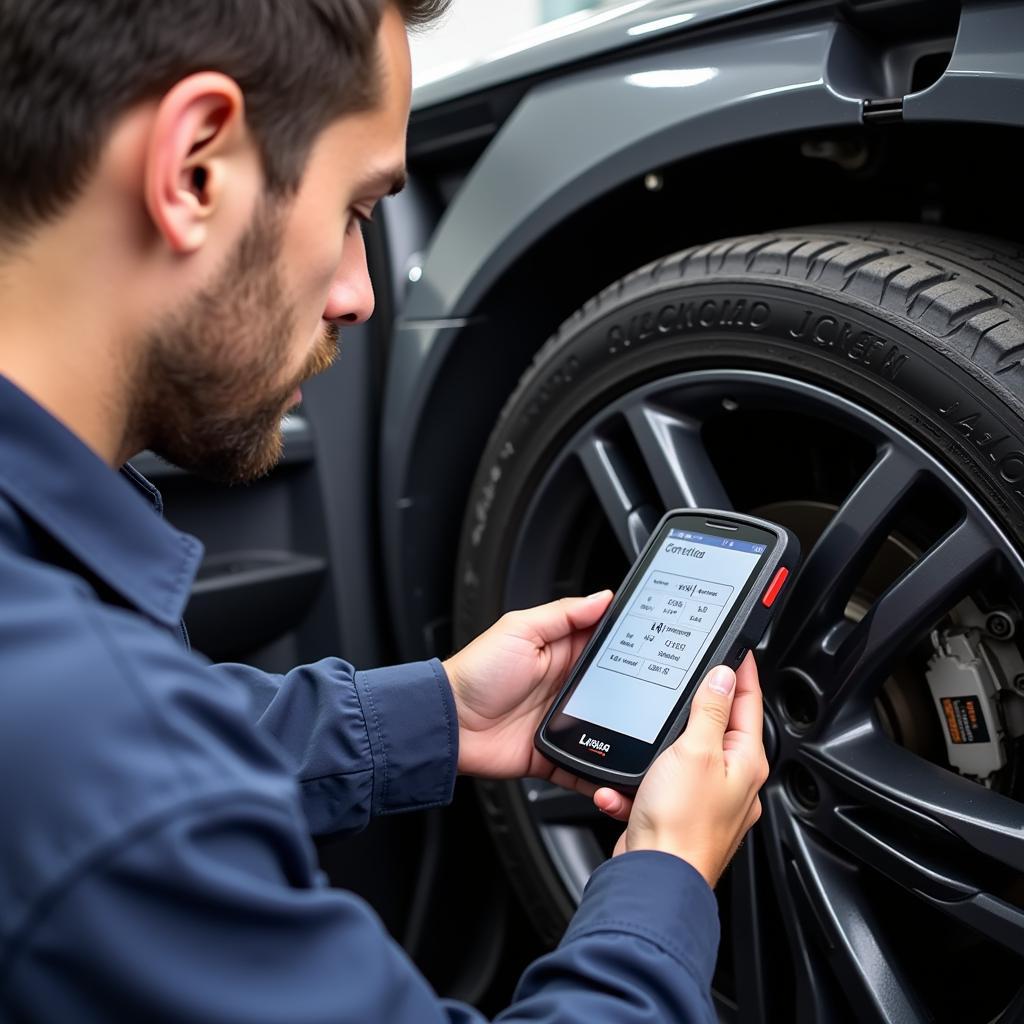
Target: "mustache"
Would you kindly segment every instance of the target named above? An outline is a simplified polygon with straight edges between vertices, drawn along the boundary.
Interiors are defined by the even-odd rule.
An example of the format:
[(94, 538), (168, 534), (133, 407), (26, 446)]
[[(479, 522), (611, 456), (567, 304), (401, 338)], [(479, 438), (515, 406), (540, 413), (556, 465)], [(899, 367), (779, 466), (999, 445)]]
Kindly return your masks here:
[(332, 366), (340, 354), (340, 328), (335, 323), (325, 323), (323, 332), (320, 336), (303, 369), (287, 387), (282, 389), (280, 398), (272, 403), (268, 403), (268, 407), (279, 408), (282, 403), (286, 403), (295, 390), (308, 380), (324, 372)]
[(325, 322), (324, 329), (305, 367), (301, 379), (303, 381), (324, 372), (332, 366), (339, 356), (341, 332), (339, 326), (332, 322)]

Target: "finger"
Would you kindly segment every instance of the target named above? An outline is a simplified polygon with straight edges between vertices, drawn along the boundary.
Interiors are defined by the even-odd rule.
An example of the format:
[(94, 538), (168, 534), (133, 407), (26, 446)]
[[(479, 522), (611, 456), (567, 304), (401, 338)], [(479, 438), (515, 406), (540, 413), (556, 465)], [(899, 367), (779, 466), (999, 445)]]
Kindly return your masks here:
[(736, 685), (736, 674), (726, 666), (720, 665), (711, 670), (703, 680), (694, 698), (683, 739), (688, 744), (695, 744), (703, 749), (722, 750), (726, 729), (729, 723)]
[(633, 801), (622, 794), (610, 788), (601, 788), (596, 791), (593, 798), (596, 807), (606, 815), (620, 821), (627, 821), (631, 812)]
[(574, 633), (572, 639), (569, 664), (575, 664), (592, 637), (594, 632), (594, 628), (590, 628)]
[(571, 668), (576, 664), (593, 635), (594, 628), (576, 631), (565, 637), (549, 642), (548, 647), (551, 657), (545, 676), (545, 682), (535, 691), (542, 704), (546, 703), (550, 698), (563, 684)]
[(546, 777), (549, 782), (563, 789), (578, 792), (587, 797), (591, 797), (597, 788), (594, 784), (586, 781), (554, 765)]
[(613, 596), (611, 590), (603, 590), (587, 597), (565, 598), (539, 606), (510, 613), (517, 623), (527, 628), (545, 643), (552, 643), (578, 630), (586, 629), (594, 625), (605, 611)]
[(763, 726), (763, 699), (756, 664), (752, 653), (749, 651), (736, 673), (736, 688), (729, 723), (729, 731), (736, 730), (750, 737), (758, 743), (761, 743)]
[(752, 654), (748, 654), (737, 674), (736, 692), (728, 730), (724, 742), (726, 768), (730, 773), (738, 765), (749, 771), (761, 772), (766, 763), (763, 741), (763, 699)]

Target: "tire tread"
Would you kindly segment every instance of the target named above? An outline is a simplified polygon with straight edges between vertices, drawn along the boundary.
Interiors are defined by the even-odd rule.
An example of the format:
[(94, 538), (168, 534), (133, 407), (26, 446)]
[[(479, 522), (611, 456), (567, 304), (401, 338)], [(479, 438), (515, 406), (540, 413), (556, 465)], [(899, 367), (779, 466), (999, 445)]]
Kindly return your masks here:
[(983, 377), (1012, 404), (1024, 409), (1024, 308), (1024, 247), (1018, 243), (920, 225), (892, 224), (835, 224), (786, 229), (766, 234), (739, 236), (693, 246), (649, 263), (608, 286), (567, 319), (541, 347), (506, 407), (511, 408), (568, 334), (601, 317), (609, 301), (618, 304), (663, 283), (671, 274), (677, 282), (730, 273), (767, 276), (778, 282), (787, 278), (864, 300), (927, 333), (936, 349), (965, 363), (973, 375)]

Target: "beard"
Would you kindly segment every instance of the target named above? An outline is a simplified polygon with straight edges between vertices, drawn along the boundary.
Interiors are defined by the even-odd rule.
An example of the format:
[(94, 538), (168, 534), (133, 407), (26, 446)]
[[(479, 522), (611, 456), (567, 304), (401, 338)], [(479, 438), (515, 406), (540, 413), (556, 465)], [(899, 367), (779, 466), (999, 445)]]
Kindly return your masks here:
[(283, 451), (281, 421), (299, 384), (330, 367), (338, 355), (338, 326), (327, 323), (302, 371), (282, 384), (295, 331), (296, 315), (283, 283), (279, 263), (283, 219), (277, 207), (267, 203), (261, 208), (212, 286), (200, 293), (188, 307), (159, 324), (144, 343), (130, 432), (166, 461), (207, 480), (229, 484), (250, 482), (264, 476), (279, 462)]

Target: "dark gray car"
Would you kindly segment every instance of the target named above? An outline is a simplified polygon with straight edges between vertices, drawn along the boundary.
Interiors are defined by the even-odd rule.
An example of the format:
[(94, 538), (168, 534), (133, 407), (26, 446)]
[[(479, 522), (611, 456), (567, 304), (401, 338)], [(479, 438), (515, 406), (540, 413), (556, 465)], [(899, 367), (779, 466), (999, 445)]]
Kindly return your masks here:
[[(615, 585), (664, 508), (675, 506), (734, 507), (791, 526), (807, 554), (776, 626), (758, 649), (773, 770), (763, 795), (764, 815), (718, 889), (724, 938), (715, 987), (723, 1020), (748, 1023), (936, 1022), (971, 1024), (1024, 1021), (1024, 261), (1019, 150), (1024, 114), (1024, 3), (708, 0), (633, 2), (577, 20), (564, 38), (488, 61), (417, 91), (410, 131), (410, 189), (386, 205), (367, 237), (379, 303), (375, 321), (347, 333), (342, 363), (307, 388), (306, 405), (290, 426), (287, 464), (246, 493), (213, 491), (181, 477), (166, 482), (172, 515), (205, 539), (212, 556), (189, 617), (200, 649), (273, 667), (339, 649), (360, 665), (446, 653), (511, 607)], [(556, 942), (592, 869), (609, 853), (616, 831), (583, 800), (531, 781), (464, 789), (450, 811), (378, 824), (359, 844), (324, 848), (325, 864), (339, 881), (368, 895), (440, 990), (497, 1006), (522, 960), (539, 952), (522, 912), (547, 944)], [(478, 797), (495, 844), (479, 829)]]

